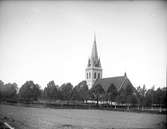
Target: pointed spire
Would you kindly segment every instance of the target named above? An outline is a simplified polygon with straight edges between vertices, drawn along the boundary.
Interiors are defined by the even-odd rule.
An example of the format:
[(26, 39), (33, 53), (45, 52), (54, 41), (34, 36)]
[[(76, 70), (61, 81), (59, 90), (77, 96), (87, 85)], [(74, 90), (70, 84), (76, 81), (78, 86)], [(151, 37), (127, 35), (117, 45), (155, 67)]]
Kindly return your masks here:
[(96, 42), (96, 35), (94, 31), (94, 42)]
[(91, 58), (95, 60), (98, 60), (98, 56), (96, 42), (96, 36), (94, 32), (94, 41), (93, 45), (92, 50)]
[(89, 58), (88, 61), (88, 65), (86, 66), (90, 67), (91, 66), (91, 62)]
[(99, 57), (98, 66), (101, 67), (101, 62)]
[(125, 71), (124, 76), (126, 79), (127, 77), (127, 75)]

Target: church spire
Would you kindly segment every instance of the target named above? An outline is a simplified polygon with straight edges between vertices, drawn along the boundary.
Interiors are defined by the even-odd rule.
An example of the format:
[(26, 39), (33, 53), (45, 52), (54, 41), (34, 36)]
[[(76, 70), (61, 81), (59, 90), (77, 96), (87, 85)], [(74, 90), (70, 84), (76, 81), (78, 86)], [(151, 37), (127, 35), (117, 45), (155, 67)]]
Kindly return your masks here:
[(96, 35), (94, 31), (94, 42), (96, 42)]
[(96, 36), (94, 32), (94, 38), (92, 50), (91, 57), (89, 58), (87, 67), (85, 72), (86, 74), (86, 81), (88, 85), (89, 88), (91, 88), (94, 84), (97, 79), (101, 79), (102, 77), (102, 69), (100, 59), (98, 56), (96, 42)]
[(91, 58), (95, 60), (98, 60), (98, 56), (96, 42), (96, 35), (94, 33), (94, 41), (93, 45), (92, 50)]

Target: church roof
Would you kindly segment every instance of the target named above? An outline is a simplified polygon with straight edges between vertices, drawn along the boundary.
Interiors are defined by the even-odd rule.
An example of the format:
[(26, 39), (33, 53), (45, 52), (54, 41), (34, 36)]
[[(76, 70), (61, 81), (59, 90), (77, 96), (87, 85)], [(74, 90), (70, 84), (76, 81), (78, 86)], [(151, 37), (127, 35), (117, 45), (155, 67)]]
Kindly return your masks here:
[(115, 77), (112, 77), (100, 79), (96, 80), (94, 85), (100, 84), (103, 88), (106, 92), (107, 91), (110, 85), (113, 84), (115, 84), (113, 85), (117, 88), (118, 92), (121, 88), (124, 88), (128, 85), (132, 85), (130, 81), (127, 77), (128, 76), (119, 76)]

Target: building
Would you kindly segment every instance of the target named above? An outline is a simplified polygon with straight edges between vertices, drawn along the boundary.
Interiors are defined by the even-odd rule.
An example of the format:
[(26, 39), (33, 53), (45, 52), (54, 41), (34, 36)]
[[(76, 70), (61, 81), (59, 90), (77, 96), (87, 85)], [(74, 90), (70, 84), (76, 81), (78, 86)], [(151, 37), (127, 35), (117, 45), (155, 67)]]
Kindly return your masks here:
[(115, 87), (116, 87), (118, 91), (122, 88), (124, 88), (128, 86), (129, 85), (133, 86), (129, 79), (128, 78), (126, 73), (122, 76), (113, 77), (103, 78), (102, 77), (102, 68), (101, 64), (100, 59), (98, 56), (96, 41), (96, 37), (94, 35), (94, 40), (92, 50), (91, 56), (88, 60), (88, 62), (87, 67), (85, 71), (86, 75), (86, 81), (89, 88), (89, 89), (94, 85), (100, 84), (106, 92), (108, 88), (112, 83)]
[(107, 91), (110, 85), (113, 84), (117, 89), (119, 92), (122, 88), (126, 88), (128, 85), (133, 86), (129, 79), (128, 78), (126, 74), (126, 73), (122, 76), (110, 77), (96, 80), (94, 84), (94, 85), (99, 84), (103, 87), (104, 91)]
[(88, 60), (88, 62), (87, 67), (85, 73), (86, 73), (85, 77), (86, 75), (86, 81), (89, 88), (90, 88), (94, 85), (95, 81), (102, 78), (102, 69), (100, 59), (98, 56), (97, 48), (96, 43), (96, 38), (94, 35), (94, 42), (93, 44), (91, 56)]

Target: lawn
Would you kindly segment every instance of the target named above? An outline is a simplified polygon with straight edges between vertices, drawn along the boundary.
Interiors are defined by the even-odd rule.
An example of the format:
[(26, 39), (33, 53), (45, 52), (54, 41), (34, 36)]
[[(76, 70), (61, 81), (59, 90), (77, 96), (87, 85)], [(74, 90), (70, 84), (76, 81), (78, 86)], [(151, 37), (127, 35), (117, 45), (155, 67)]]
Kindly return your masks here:
[(2, 105), (0, 105), (0, 115), (4, 117), (5, 116), (6, 116), (8, 121), (14, 126), (18, 129), (101, 129), (122, 128), (158, 128), (162, 123), (166, 121), (166, 115), (154, 114), (144, 113), (124, 112), (100, 110), (94, 110), (66, 109), (60, 109), (40, 108), (24, 107), (20, 106)]

